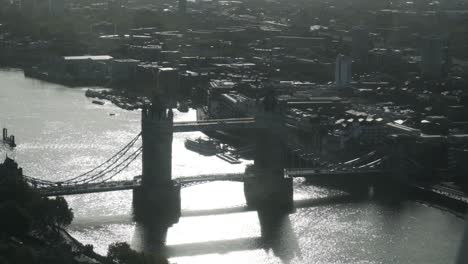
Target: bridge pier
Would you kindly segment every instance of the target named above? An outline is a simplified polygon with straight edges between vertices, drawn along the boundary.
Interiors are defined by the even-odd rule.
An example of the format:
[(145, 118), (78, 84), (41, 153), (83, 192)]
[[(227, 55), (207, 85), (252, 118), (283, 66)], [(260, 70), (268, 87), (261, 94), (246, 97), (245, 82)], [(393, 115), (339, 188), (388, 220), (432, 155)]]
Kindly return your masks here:
[(173, 114), (171, 109), (166, 109), (156, 98), (153, 103), (150, 109), (142, 109), (142, 143), (143, 147), (142, 158), (142, 182), (141, 187), (134, 189), (134, 210), (136, 219), (151, 219), (156, 218), (157, 222), (168, 227), (178, 222), (181, 215), (180, 185), (175, 181), (172, 180), (172, 152), (173, 130)]
[(254, 164), (254, 173), (255, 177), (244, 179), (244, 193), (246, 200), (248, 206), (259, 210), (273, 210), (285, 213), (289, 213), (293, 211), (293, 191), (292, 178), (284, 175), (284, 171), (286, 159), (286, 150), (284, 121), (280, 112), (275, 110), (276, 100), (270, 95), (265, 98), (265, 111), (258, 111), (255, 121), (259, 122), (261, 128), (258, 129), (256, 135), (256, 148)]
[(273, 180), (269, 180), (264, 177), (245, 178), (244, 185), (244, 193), (248, 207), (258, 210), (277, 211), (289, 213), (293, 211), (293, 193), (292, 178), (286, 178)]

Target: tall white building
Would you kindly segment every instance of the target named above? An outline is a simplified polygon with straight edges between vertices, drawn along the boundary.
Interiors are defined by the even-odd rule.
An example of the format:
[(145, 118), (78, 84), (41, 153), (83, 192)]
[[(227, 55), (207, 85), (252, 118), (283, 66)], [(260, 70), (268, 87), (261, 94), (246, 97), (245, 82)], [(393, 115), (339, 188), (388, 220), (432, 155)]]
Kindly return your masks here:
[(343, 55), (339, 53), (336, 59), (335, 72), (335, 82), (337, 87), (345, 87), (349, 85), (351, 83), (352, 79), (352, 74), (351, 70), (352, 64), (352, 59), (348, 56)]

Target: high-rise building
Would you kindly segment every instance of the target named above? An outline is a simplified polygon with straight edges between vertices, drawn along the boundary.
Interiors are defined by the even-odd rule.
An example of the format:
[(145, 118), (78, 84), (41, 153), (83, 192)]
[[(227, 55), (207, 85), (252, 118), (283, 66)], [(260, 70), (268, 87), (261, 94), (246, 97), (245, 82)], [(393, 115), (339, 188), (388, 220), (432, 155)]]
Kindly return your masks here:
[(335, 72), (335, 82), (337, 87), (345, 87), (349, 85), (351, 83), (352, 79), (351, 66), (352, 68), (352, 59), (348, 56), (343, 55), (339, 53), (336, 59)]
[(369, 42), (369, 34), (368, 29), (363, 26), (357, 26), (352, 28), (352, 49), (351, 53), (352, 59), (356, 62), (364, 64), (367, 63), (368, 58)]
[(422, 39), (421, 48), (421, 73), (424, 78), (431, 79), (437, 79), (441, 77), (442, 73), (442, 62), (443, 58), (442, 43), (442, 38), (435, 36), (427, 36)]

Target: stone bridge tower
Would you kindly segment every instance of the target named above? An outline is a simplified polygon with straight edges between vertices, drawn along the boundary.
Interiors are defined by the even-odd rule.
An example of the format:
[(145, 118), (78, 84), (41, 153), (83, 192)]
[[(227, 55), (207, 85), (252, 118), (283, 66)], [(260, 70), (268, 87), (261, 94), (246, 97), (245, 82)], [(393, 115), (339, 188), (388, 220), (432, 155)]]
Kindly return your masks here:
[(134, 192), (134, 198), (138, 205), (144, 205), (145, 211), (148, 210), (155, 213), (160, 220), (170, 225), (177, 223), (181, 213), (180, 208), (180, 185), (172, 180), (172, 152), (173, 130), (173, 112), (164, 105), (158, 97), (154, 97), (151, 107), (142, 109), (142, 118), (141, 122), (142, 128), (142, 143), (143, 147), (142, 158), (142, 186)]
[(272, 92), (266, 96), (262, 105), (258, 105), (256, 116), (256, 121), (259, 127), (256, 132), (256, 150), (254, 164), (254, 168), (255, 178), (246, 178), (244, 185), (244, 192), (248, 206), (258, 209), (272, 209), (287, 212), (293, 211), (293, 187), (291, 178), (285, 178), (284, 173), (286, 158), (286, 143), (287, 133), (284, 120), (283, 115)]

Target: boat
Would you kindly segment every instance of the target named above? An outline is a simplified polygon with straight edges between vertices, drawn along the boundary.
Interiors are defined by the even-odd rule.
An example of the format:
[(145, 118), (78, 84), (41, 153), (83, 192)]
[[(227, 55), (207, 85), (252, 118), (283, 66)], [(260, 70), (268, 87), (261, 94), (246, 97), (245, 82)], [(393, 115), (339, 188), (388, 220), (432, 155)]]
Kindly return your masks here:
[(104, 102), (97, 100), (93, 100), (92, 103), (100, 105), (104, 105)]
[(209, 156), (214, 155), (220, 152), (220, 150), (216, 141), (209, 139), (208, 139), (199, 138), (194, 140), (192, 139), (186, 139), (184, 143), (185, 147), (190, 150), (198, 153), (204, 155)]

